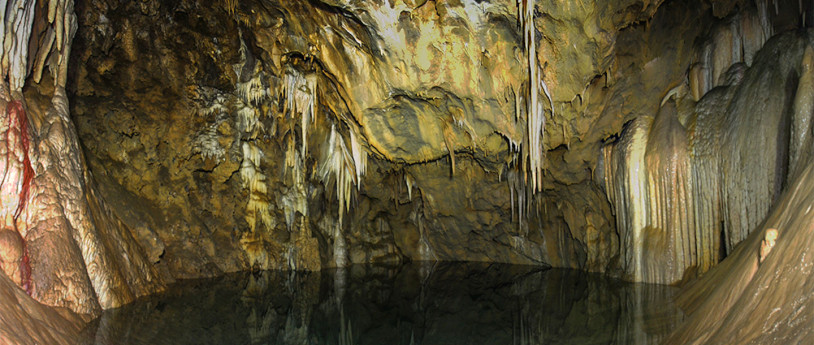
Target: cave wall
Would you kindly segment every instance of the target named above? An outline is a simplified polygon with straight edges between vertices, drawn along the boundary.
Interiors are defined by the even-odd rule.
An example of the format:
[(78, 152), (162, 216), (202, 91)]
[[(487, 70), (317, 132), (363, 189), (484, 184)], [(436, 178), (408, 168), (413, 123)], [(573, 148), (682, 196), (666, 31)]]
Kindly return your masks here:
[[(4, 7), (0, 99), (0, 151), (3, 155), (0, 266), (9, 279), (2, 277), (0, 292), (32, 314), (41, 313), (46, 327), (64, 327), (64, 333), (42, 334), (53, 341), (74, 335), (75, 316), (54, 314), (40, 302), (90, 317), (158, 290), (173, 279), (209, 276), (231, 271), (281, 268), (311, 270), (357, 263), (399, 264), (405, 260), (463, 260), (561, 266), (605, 272), (636, 281), (675, 283), (710, 270), (727, 254), (735, 258), (690, 292), (708, 292), (719, 277), (729, 277), (734, 294), (719, 301), (694, 297), (689, 311), (726, 309), (727, 319), (715, 323), (698, 316), (671, 341), (728, 339), (731, 330), (748, 323), (742, 316), (771, 307), (764, 294), (743, 292), (770, 286), (772, 273), (758, 268), (764, 259), (777, 275), (797, 276), (787, 268), (805, 269), (756, 251), (764, 234), (764, 219), (778, 200), (789, 209), (811, 209), (802, 193), (810, 176), (812, 52), (809, 34), (799, 30), (766, 40), (775, 33), (811, 21), (812, 9), (788, 2), (713, 1), (696, 4), (674, 1), (553, 2), (471, 1), (303, 1), (219, 2), (212, 6), (193, 1), (79, 1), (64, 1), (40, 2), (19, 0)], [(804, 233), (805, 219), (776, 210), (769, 219), (780, 227), (782, 249), (805, 259), (804, 241), (788, 242)], [(805, 279), (773, 287), (809, 291)], [(771, 324), (797, 319), (796, 313), (768, 317)], [(804, 337), (793, 324), (784, 339)], [(762, 341), (757, 335), (741, 333), (747, 340)]]
[[(811, 211), (812, 205), (811, 193), (813, 173), (811, 159), (790, 164), (785, 185), (776, 202), (763, 221), (750, 231), (734, 249), (730, 256), (701, 279), (690, 284), (677, 300), (688, 315), (687, 321), (666, 340), (666, 344), (735, 342), (745, 344), (782, 343), (808, 343), (814, 339), (810, 315), (807, 311), (811, 303), (810, 295), (812, 290), (809, 252), (812, 227)], [(766, 44), (768, 54), (757, 55), (753, 69), (759, 69), (747, 75), (738, 94), (748, 95), (748, 89), (758, 85), (747, 86), (747, 78), (778, 83), (773, 89), (760, 89), (781, 95), (788, 90), (779, 86), (791, 78), (798, 78), (792, 101), (786, 115), (790, 117), (790, 133), (802, 133), (802, 139), (791, 137), (789, 152), (805, 152), (811, 149), (811, 130), (807, 123), (814, 113), (811, 97), (812, 63), (814, 59), (811, 29), (804, 31), (788, 32), (773, 38)], [(757, 106), (760, 98), (735, 96), (731, 102), (740, 104), (727, 109), (742, 108), (746, 105)], [(785, 78), (766, 78), (786, 68), (792, 68), (794, 73), (784, 73)]]
[[(7, 294), (34, 314), (49, 315), (39, 303), (63, 308), (85, 316), (98, 315), (103, 308), (113, 308), (132, 301), (137, 297), (160, 290), (171, 277), (160, 272), (146, 259), (127, 226), (122, 223), (99, 195), (81, 150), (76, 130), (69, 117), (68, 100), (65, 88), (68, 78), (68, 63), (72, 39), (77, 29), (73, 1), (54, 1), (47, 4), (34, 1), (14, 1), (5, 5), (0, 17), (4, 27), (0, 89), (0, 135), (5, 139), (1, 153), (6, 157), (0, 167), (2, 179), (2, 228), (0, 232), (0, 266), (6, 276), (24, 292), (24, 298), (17, 292)], [(64, 335), (46, 331), (42, 337), (53, 335), (53, 340), (75, 331), (67, 328)]]
[[(623, 270), (635, 280), (662, 283), (674, 283), (683, 280), (685, 273), (703, 273), (713, 266), (761, 221), (778, 194), (784, 181), (788, 148), (788, 115), (798, 69), (792, 65), (770, 70), (762, 66), (751, 69), (752, 60), (773, 28), (754, 24), (768, 21), (760, 18), (760, 10), (752, 9), (727, 18), (710, 30), (707, 40), (696, 45), (686, 78), (667, 92), (653, 113), (637, 117), (627, 124), (618, 141), (610, 143), (603, 148), (602, 170), (605, 190), (616, 214), (617, 228), (622, 238)], [(755, 59), (755, 64), (775, 64), (772, 51), (762, 50)]]
[[(570, 2), (567, 7), (535, 1), (531, 22), (524, 2), (359, 2), (355, 1), (223, 3), (207, 7), (193, 1), (126, 3), (91, 1), (79, 4), (79, 27), (69, 89), (73, 96), (71, 112), (105, 197), (116, 206), (151, 259), (177, 277), (197, 277), (250, 268), (318, 269), (356, 262), (398, 263), (404, 260), (469, 260), (551, 265), (612, 273), (628, 279), (671, 283), (680, 280), (688, 269), (705, 271), (720, 259), (716, 234), (718, 208), (692, 203), (674, 183), (690, 184), (690, 161), (658, 160), (659, 153), (671, 150), (676, 158), (703, 153), (699, 143), (686, 138), (690, 104), (671, 101), (673, 115), (658, 116), (665, 93), (695, 101), (726, 79), (721, 77), (736, 61), (747, 66), (772, 29), (766, 2), (722, 1), (699, 5), (676, 2)], [(652, 171), (682, 169), (676, 176), (642, 175), (667, 188), (659, 193), (678, 197), (659, 206), (618, 204), (627, 190), (614, 194), (616, 170), (609, 145), (635, 123), (657, 138), (666, 131), (679, 142), (649, 144)], [(676, 202), (695, 206), (694, 213), (709, 211), (703, 240), (676, 237), (667, 245), (656, 235), (648, 245), (632, 234), (648, 229), (696, 228), (694, 215), (678, 214), (660, 224), (645, 217), (633, 226), (625, 217), (648, 208), (672, 208)], [(638, 254), (651, 246), (662, 248), (684, 246), (691, 260), (650, 261), (657, 273), (643, 274)], [(693, 194), (718, 191), (711, 188), (693, 188)], [(651, 132), (649, 121), (654, 118), (661, 130)], [(664, 119), (677, 116), (680, 127)], [(695, 230), (667, 231), (676, 234)]]
[[(609, 206), (590, 176), (602, 135), (589, 130), (600, 118), (599, 101), (586, 99), (589, 92), (602, 93), (613, 67), (617, 30), (654, 15), (659, 2), (581, 3), (566, 7), (536, 3), (534, 54), (529, 55), (523, 4), (507, 1), (481, 2), (266, 2), (206, 7), (192, 1), (129, 3), (90, 1), (81, 6), (71, 90), (74, 96), (72, 111), (91, 164), (111, 202), (125, 205), (143, 246), (178, 276), (199, 276), (254, 267), (314, 269), (354, 262), (399, 262), (403, 260), (467, 260), (543, 264), (605, 271), (614, 266), (619, 246)], [(539, 63), (540, 86), (529, 82), (528, 56)], [(580, 22), (577, 30), (557, 23)], [(533, 166), (544, 156), (545, 167)]]

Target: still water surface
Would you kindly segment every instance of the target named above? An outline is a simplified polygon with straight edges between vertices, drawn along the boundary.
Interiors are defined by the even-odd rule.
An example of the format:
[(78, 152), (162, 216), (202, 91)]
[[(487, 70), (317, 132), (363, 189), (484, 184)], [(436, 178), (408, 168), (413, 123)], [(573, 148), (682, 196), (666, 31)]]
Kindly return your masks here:
[(542, 270), (537, 267), (472, 263), (416, 263), (398, 267), (354, 266), (347, 269), (312, 273), (276, 271), (232, 274), (214, 279), (180, 281), (161, 294), (143, 298), (129, 306), (107, 311), (84, 330), (82, 344), (391, 344), (500, 344), (515, 345), (540, 344), (656, 344), (683, 319), (683, 314), (671, 303), (677, 289), (664, 286), (625, 283), (594, 274), (560, 269)]

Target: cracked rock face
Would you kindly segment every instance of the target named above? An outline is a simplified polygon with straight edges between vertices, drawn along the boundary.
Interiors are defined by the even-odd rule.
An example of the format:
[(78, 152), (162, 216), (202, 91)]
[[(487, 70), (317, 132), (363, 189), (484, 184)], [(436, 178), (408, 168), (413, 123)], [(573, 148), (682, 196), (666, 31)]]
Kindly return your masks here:
[[(28, 297), (21, 298), (17, 292), (11, 295), (34, 314), (42, 313), (42, 306), (30, 298), (48, 305), (62, 307), (79, 314), (95, 316), (104, 308), (112, 308), (129, 302), (141, 295), (155, 292), (163, 287), (165, 277), (146, 261), (128, 229), (97, 195), (96, 186), (84, 160), (75, 128), (69, 117), (65, 87), (71, 43), (76, 27), (72, 1), (53, 1), (48, 5), (34, 1), (13, 1), (0, 16), (8, 34), (3, 37), (2, 76), (0, 83), (0, 135), (3, 140), (0, 190), (2, 229), (0, 233), (0, 261), (3, 271), (10, 281), (18, 285)], [(41, 341), (53, 342), (65, 335), (44, 333), (55, 337)], [(23, 93), (23, 83), (30, 76), (33, 80)], [(50, 73), (42, 73), (46, 66)]]
[[(672, 186), (660, 194), (677, 198), (653, 208), (693, 202), (683, 196), (692, 163), (683, 158), (703, 141), (690, 141), (688, 106), (716, 86), (748, 79), (745, 70), (767, 34), (758, 7), (727, 17), (705, 6), (641, 1), (572, 2), (567, 6), (512, 1), (348, 2), (271, 1), (204, 5), (196, 1), (123, 3), (99, 0), (80, 3), (70, 71), (60, 64), (24, 94), (35, 137), (31, 150), (11, 149), (9, 163), (25, 162), (19, 151), (31, 151), (31, 202), (20, 239), (4, 238), (4, 268), (22, 284), (31, 273), (33, 295), (92, 313), (160, 287), (169, 278), (210, 276), (229, 271), (284, 268), (310, 270), (368, 262), (395, 264), (408, 260), (462, 260), (550, 265), (608, 272), (634, 280), (676, 282), (692, 269), (706, 270), (717, 261), (715, 240), (704, 241), (703, 255), (678, 266), (676, 257), (647, 260), (672, 269), (643, 273), (640, 254), (654, 248), (685, 248), (686, 237), (665, 242), (658, 231), (675, 232), (689, 221), (683, 216), (661, 223), (620, 221), (644, 212), (631, 203), (617, 204), (631, 188), (609, 193), (627, 182), (624, 150), (608, 156), (612, 142), (628, 140), (654, 172), (640, 176)], [(25, 164), (12, 165), (8, 187), (22, 190)], [(626, 137), (631, 125), (639, 123), (647, 144)], [(49, 48), (47, 24), (32, 28)], [(719, 23), (714, 30), (690, 24), (696, 18)], [(66, 291), (45, 292), (67, 279), (72, 281)], [(57, 268), (50, 258), (55, 252), (69, 257)], [(59, 270), (89, 272), (66, 278)], [(661, 160), (664, 151), (676, 159)], [(63, 246), (67, 255), (50, 249)], [(70, 106), (61, 85), (67, 85)], [(29, 235), (36, 245), (27, 249)]]
[[(712, 7), (673, 2), (570, 2), (568, 6), (508, 1), (263, 2), (225, 3), (210, 8), (197, 2), (124, 4), (94, 0), (80, 8), (79, 33), (69, 89), (74, 98), (71, 111), (106, 200), (118, 209), (150, 257), (178, 277), (195, 277), (246, 269), (290, 268), (311, 270), (364, 262), (397, 263), (406, 260), (470, 260), (552, 265), (613, 273), (632, 280), (673, 283), (713, 267), (761, 215), (739, 226), (731, 212), (717, 205), (730, 195), (718, 192), (726, 182), (747, 186), (747, 181), (718, 180), (719, 162), (715, 136), (695, 128), (720, 128), (718, 110), (729, 102), (704, 95), (722, 93), (721, 87), (742, 82), (761, 45), (773, 32), (765, 5), (717, 3)], [(720, 242), (720, 219), (726, 211), (734, 229)], [(677, 206), (693, 210), (661, 217)], [(653, 193), (625, 186), (638, 181)], [(764, 215), (776, 189), (760, 207)], [(627, 176), (640, 165), (651, 170)], [(637, 127), (641, 138), (629, 139)], [(689, 162), (690, 155), (707, 163)], [(732, 141), (743, 133), (720, 139)], [(699, 19), (710, 27), (693, 24)]]
[[(808, 292), (808, 282), (772, 286), (772, 273), (794, 275), (786, 268), (808, 269), (806, 260), (779, 262), (778, 251), (805, 257), (805, 250), (789, 243), (804, 232), (810, 201), (794, 191), (810, 190), (812, 52), (810, 34), (802, 30), (769, 37), (812, 18), (812, 9), (791, 3), (725, 0), (694, 3), (678, 1), (362, 1), (140, 1), (89, 0), (84, 2), (15, 0), (0, 11), (0, 54), (0, 167), (0, 270), (0, 291), (38, 314), (34, 300), (90, 316), (156, 291), (174, 278), (192, 278), (250, 269), (316, 270), (355, 263), (399, 264), (407, 260), (460, 260), (560, 266), (605, 272), (631, 280), (672, 284), (712, 270), (690, 293), (688, 310), (724, 310), (733, 316), (710, 323), (702, 314), (673, 336), (675, 343), (723, 339), (750, 321), (739, 318), (773, 308), (751, 290), (771, 285), (778, 296), (784, 287)], [(768, 215), (777, 229), (776, 248), (758, 258), (759, 228)], [(724, 277), (741, 300), (699, 298)], [(775, 324), (796, 317), (796, 312), (767, 317)], [(797, 216), (772, 208), (779, 199), (781, 207), (806, 211)], [(808, 336), (791, 325), (784, 339)], [(790, 310), (802, 310), (804, 303), (784, 299)], [(729, 254), (731, 264), (712, 267)], [(743, 343), (762, 339), (747, 332)], [(58, 316), (49, 316), (54, 325), (63, 325)]]
[[(74, 101), (71, 112), (107, 200), (129, 211), (122, 217), (138, 231), (138, 241), (179, 276), (200, 276), (255, 267), (315, 269), (355, 262), (399, 262), (403, 260), (468, 260), (547, 264), (603, 271), (615, 268), (619, 245), (609, 206), (591, 179), (599, 143), (624, 123), (600, 112), (618, 70), (616, 47), (621, 30), (654, 15), (661, 1), (573, 2), (566, 6), (537, 2), (533, 8), (511, 1), (397, 1), (253, 2), (204, 6), (197, 2), (125, 4), (94, 0), (81, 7), (71, 87)], [(535, 159), (546, 156), (536, 184)], [(530, 60), (541, 84), (530, 82)], [(609, 130), (590, 132), (596, 126)]]

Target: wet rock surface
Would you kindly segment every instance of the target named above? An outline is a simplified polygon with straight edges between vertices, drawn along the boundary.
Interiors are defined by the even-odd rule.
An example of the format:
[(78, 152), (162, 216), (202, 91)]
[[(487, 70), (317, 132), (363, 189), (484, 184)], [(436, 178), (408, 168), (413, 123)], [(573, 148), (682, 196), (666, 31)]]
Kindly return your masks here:
[[(735, 342), (745, 344), (803, 344), (814, 341), (810, 311), (812, 301), (810, 297), (813, 287), (811, 276), (811, 257), (808, 253), (811, 247), (812, 202), (811, 191), (814, 170), (809, 165), (790, 185), (780, 198), (777, 206), (768, 216), (765, 222), (751, 233), (731, 255), (702, 279), (692, 283), (679, 297), (678, 302), (688, 314), (688, 320), (666, 340), (666, 344)], [(776, 231), (775, 246), (761, 261), (761, 246), (772, 230)]]
[[(203, 6), (193, 1), (135, 4), (94, 1), (81, 5), (70, 91), (75, 99), (71, 109), (93, 170), (99, 175), (106, 198), (140, 211), (128, 222), (138, 230), (138, 240), (178, 277), (193, 277), (254, 267), (319, 269), (349, 262), (400, 262), (406, 260), (470, 260), (541, 264), (609, 272), (619, 271), (620, 242), (611, 209), (593, 178), (601, 142), (622, 130), (623, 123), (645, 111), (691, 64), (691, 39), (674, 41), (675, 34), (693, 37), (704, 34), (698, 26), (675, 30), (677, 18), (703, 17), (708, 8), (672, 3), (658, 13), (660, 2), (571, 3), (568, 7), (536, 4), (533, 25), (539, 74), (553, 100), (539, 106), (546, 124), (543, 131), (531, 131), (527, 53), (520, 6), (512, 1), (395, 3), (331, 2), (265, 2)], [(537, 194), (530, 163), (537, 152), (546, 156)], [(659, 63), (642, 71), (640, 66), (653, 59)], [(654, 23), (646, 27), (634, 24), (649, 18)]]
[(3, 275), (0, 278), (0, 316), (0, 340), (5, 344), (70, 344), (78, 342), (80, 331), (85, 325), (86, 321), (67, 310), (55, 308), (41, 304), (29, 296), (7, 277)]
[[(22, 290), (1, 290), (27, 306), (21, 291), (42, 303), (90, 317), (159, 290), (175, 278), (209, 277), (240, 270), (287, 269), (309, 271), (373, 262), (395, 267), (406, 261), (483, 261), (580, 268), (637, 281), (677, 284), (704, 275), (683, 297), (691, 318), (670, 342), (719, 342), (733, 337), (748, 343), (807, 341), (807, 264), (803, 237), (809, 207), (805, 198), (811, 161), (812, 55), (810, 33), (801, 28), (814, 22), (814, 9), (800, 2), (738, 1), (627, 1), (550, 3), (542, 1), (319, 1), (197, 2), (37, 1), (17, 0), (2, 9), (0, 77), (0, 158), (0, 269)], [(39, 323), (17, 309), (9, 324)], [(299, 327), (290, 337), (305, 335)]]

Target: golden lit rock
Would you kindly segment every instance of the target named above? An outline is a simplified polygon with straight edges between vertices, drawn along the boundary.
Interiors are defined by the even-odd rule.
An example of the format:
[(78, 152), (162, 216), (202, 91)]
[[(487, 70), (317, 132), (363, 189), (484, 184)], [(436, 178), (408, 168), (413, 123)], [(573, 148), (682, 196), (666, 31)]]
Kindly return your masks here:
[[(0, 10), (0, 158), (0, 268), (0, 292), (14, 301), (0, 306), (13, 312), (7, 324), (34, 322), (42, 315), (43, 342), (58, 342), (76, 336), (72, 317), (56, 315), (40, 303), (90, 317), (158, 291), (175, 279), (209, 277), (242, 270), (318, 270), (337, 267), (338, 301), (344, 294), (344, 274), (356, 264), (396, 265), (419, 260), (426, 276), (435, 261), (476, 261), (576, 268), (639, 282), (681, 284), (694, 281), (683, 299), (691, 319), (667, 343), (738, 341), (766, 343), (770, 324), (788, 341), (806, 339), (796, 315), (804, 315), (808, 260), (804, 253), (812, 145), (813, 84), (812, 9), (802, 2), (717, 0), (692, 2), (635, 0), (550, 2), (522, 0), (254, 1), (121, 1), (13, 0)], [(304, 342), (308, 333), (302, 324), (286, 324), (288, 341)], [(257, 278), (245, 299), (259, 299), (265, 284)], [(248, 321), (258, 328), (253, 341), (270, 335), (256, 315)], [(353, 326), (340, 319), (344, 342), (353, 340)], [(763, 315), (763, 327), (745, 315)]]

